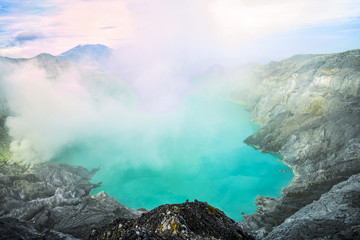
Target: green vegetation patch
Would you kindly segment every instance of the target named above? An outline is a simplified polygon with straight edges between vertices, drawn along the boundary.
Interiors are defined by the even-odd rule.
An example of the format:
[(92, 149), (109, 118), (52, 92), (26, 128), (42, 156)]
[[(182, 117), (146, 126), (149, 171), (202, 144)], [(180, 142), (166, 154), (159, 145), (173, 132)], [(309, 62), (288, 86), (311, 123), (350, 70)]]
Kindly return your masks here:
[(207, 204), (207, 209), (210, 215), (214, 216), (218, 213), (217, 212), (216, 208)]

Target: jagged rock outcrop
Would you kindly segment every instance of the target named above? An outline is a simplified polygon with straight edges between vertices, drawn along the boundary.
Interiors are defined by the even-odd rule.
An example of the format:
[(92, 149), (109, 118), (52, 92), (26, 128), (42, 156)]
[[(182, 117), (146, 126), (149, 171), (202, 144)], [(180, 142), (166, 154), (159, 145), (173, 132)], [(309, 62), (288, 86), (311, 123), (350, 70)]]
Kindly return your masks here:
[(45, 163), (35, 165), (28, 170), (25, 174), (13, 175), (6, 175), (0, 174), (0, 217), (10, 217), (19, 219), (30, 222), (37, 231), (42, 234), (51, 230), (71, 235), (75, 237), (80, 238), (91, 229), (100, 225), (109, 223), (120, 216), (128, 219), (137, 217), (145, 211), (130, 209), (119, 204), (115, 199), (103, 192), (101, 192), (94, 196), (89, 196), (89, 192), (98, 185), (89, 182), (96, 170), (90, 172), (84, 168), (80, 167), (57, 163)]
[[(253, 120), (263, 125), (257, 132), (246, 139), (245, 143), (260, 149), (264, 152), (275, 152), (284, 156), (283, 162), (293, 168), (295, 176), (290, 185), (284, 188), (281, 197), (277, 199), (259, 196), (256, 201), (258, 208), (255, 214), (244, 216), (244, 221), (240, 223), (244, 228), (260, 238), (262, 238), (300, 209), (318, 199), (335, 185), (360, 172), (360, 50), (354, 50), (337, 54), (296, 56), (281, 62), (273, 62), (258, 69), (258, 77), (263, 78), (263, 82), (250, 97), (247, 106), (250, 111)], [(327, 222), (323, 221), (323, 227), (326, 228)]]
[(203, 202), (195, 201), (193, 202), (187, 202), (180, 204), (163, 205), (154, 209), (138, 218), (133, 220), (128, 220), (120, 218), (108, 225), (101, 228), (90, 231), (84, 239), (88, 240), (97, 239), (125, 239), (129, 240), (134, 239), (152, 239), (157, 240), (164, 239), (191, 239), (195, 240), (218, 239), (228, 240), (237, 239), (254, 239), (244, 232), (233, 220), (229, 218), (221, 211)]
[(327, 193), (323, 194), (319, 200), (312, 203), (303, 208), (290, 217), (286, 219), (284, 223), (275, 228), (265, 239), (269, 240), (292, 239), (346, 239), (351, 240), (360, 238), (360, 174), (356, 174), (347, 180), (336, 185)]

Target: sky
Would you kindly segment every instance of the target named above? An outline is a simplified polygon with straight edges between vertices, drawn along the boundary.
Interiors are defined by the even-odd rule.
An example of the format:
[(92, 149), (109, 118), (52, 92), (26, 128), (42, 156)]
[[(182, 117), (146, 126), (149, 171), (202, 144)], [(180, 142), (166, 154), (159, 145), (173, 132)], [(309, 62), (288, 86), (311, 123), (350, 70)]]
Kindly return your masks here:
[(264, 62), (281, 59), (299, 53), (328, 53), (345, 51), (351, 49), (360, 48), (360, 2), (356, 0), (305, 0), (299, 1), (277, 0), (200, 0), (196, 1), (186, 0), (71, 0), (41, 0), (37, 1), (21, 0), (0, 0), (0, 56), (17, 57), (32, 57), (43, 52), (57, 55), (79, 44), (103, 44), (115, 49), (135, 46), (144, 51), (165, 52), (190, 59), (197, 58), (198, 62), (207, 60), (211, 63), (227, 63)]

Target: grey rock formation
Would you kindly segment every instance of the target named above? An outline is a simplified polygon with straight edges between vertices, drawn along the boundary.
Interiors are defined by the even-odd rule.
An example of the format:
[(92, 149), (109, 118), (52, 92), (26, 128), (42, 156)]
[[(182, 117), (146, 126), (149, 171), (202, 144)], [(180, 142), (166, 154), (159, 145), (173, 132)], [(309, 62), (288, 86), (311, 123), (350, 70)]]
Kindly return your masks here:
[(163, 205), (154, 209), (138, 218), (133, 220), (127, 220), (120, 218), (108, 225), (101, 228), (90, 231), (84, 239), (88, 240), (97, 239), (125, 239), (129, 240), (142, 239), (151, 239), (155, 240), (166, 239), (187, 239), (200, 240), (221, 239), (225, 240), (246, 239), (254, 239), (243, 231), (233, 220), (229, 218), (221, 211), (203, 202), (199, 202), (195, 200), (194, 202), (186, 202), (182, 204)]
[(115, 199), (103, 192), (101, 192), (94, 196), (89, 196), (89, 192), (99, 185), (90, 183), (89, 181), (96, 170), (89, 172), (85, 168), (56, 163), (36, 164), (28, 170), (26, 174), (12, 175), (0, 175), (0, 217), (11, 217), (31, 222), (36, 230), (40, 233), (46, 232), (50, 230), (71, 235), (75, 237), (80, 238), (91, 229), (100, 225), (109, 223), (120, 216), (128, 219), (137, 217), (144, 212), (127, 208), (118, 203)]
[[(360, 54), (360, 50), (353, 50), (344, 53), (325, 55), (312, 55), (296, 56), (280, 62), (273, 62), (257, 69), (257, 76), (263, 79), (262, 83), (250, 96), (247, 107), (251, 112), (252, 119), (263, 126), (259, 131), (247, 138), (244, 143), (260, 149), (264, 152), (271, 152), (278, 153), (284, 156), (283, 162), (293, 168), (295, 176), (290, 185), (282, 190), (282, 197), (276, 199), (272, 198), (259, 196), (256, 201), (258, 208), (255, 214), (244, 216), (245, 220), (239, 224), (260, 238), (266, 236), (274, 227), (279, 225), (300, 209), (318, 199), (336, 184), (347, 179), (351, 176), (360, 172)], [(326, 227), (326, 221), (322, 227)]]
[(359, 86), (360, 82), (359, 76), (360, 72), (360, 50), (353, 50), (342, 53), (323, 55), (301, 55), (290, 58), (280, 62), (272, 62), (266, 65), (261, 66), (256, 70), (255, 79), (261, 78), (262, 82), (250, 96), (248, 103), (248, 107), (251, 111), (253, 120), (263, 125), (278, 114), (284, 112), (289, 111), (295, 114), (300, 114), (325, 115), (330, 112), (346, 107), (351, 102), (357, 102), (360, 92)]
[(351, 177), (347, 180), (336, 185), (327, 193), (323, 194), (319, 200), (312, 203), (303, 208), (290, 217), (286, 219), (284, 223), (275, 228), (265, 239), (271, 240), (286, 239), (346, 239), (351, 240), (360, 238), (360, 173)]
[(0, 239), (9, 240), (48, 240), (75, 240), (78, 238), (74, 238), (70, 235), (65, 234), (51, 230), (41, 233), (37, 231), (32, 223), (21, 220), (14, 218), (9, 217), (0, 218)]

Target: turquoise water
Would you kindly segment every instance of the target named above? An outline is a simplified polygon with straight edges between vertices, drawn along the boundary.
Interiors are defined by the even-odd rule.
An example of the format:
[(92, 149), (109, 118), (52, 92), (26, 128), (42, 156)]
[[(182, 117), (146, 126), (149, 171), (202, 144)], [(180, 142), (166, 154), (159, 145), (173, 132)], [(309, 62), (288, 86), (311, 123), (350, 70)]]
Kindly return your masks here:
[(256, 209), (254, 202), (258, 195), (279, 197), (281, 188), (289, 184), (293, 176), (291, 169), (286, 166), (273, 155), (260, 153), (252, 148), (243, 144), (243, 140), (255, 131), (259, 127), (249, 121), (249, 113), (240, 105), (230, 102), (193, 96), (185, 101), (174, 110), (164, 114), (147, 114), (141, 115), (134, 125), (127, 123), (125, 127), (114, 127), (113, 133), (106, 133), (84, 139), (65, 148), (56, 160), (89, 168), (102, 166), (91, 182), (103, 182), (101, 186), (90, 193), (95, 194), (103, 190), (114, 197), (121, 203), (129, 207), (136, 208), (143, 207), (150, 209), (165, 203), (178, 203), (183, 202), (187, 199), (205, 201), (222, 210), (233, 219), (238, 221), (242, 219), (241, 212), (248, 214), (253, 213)]

